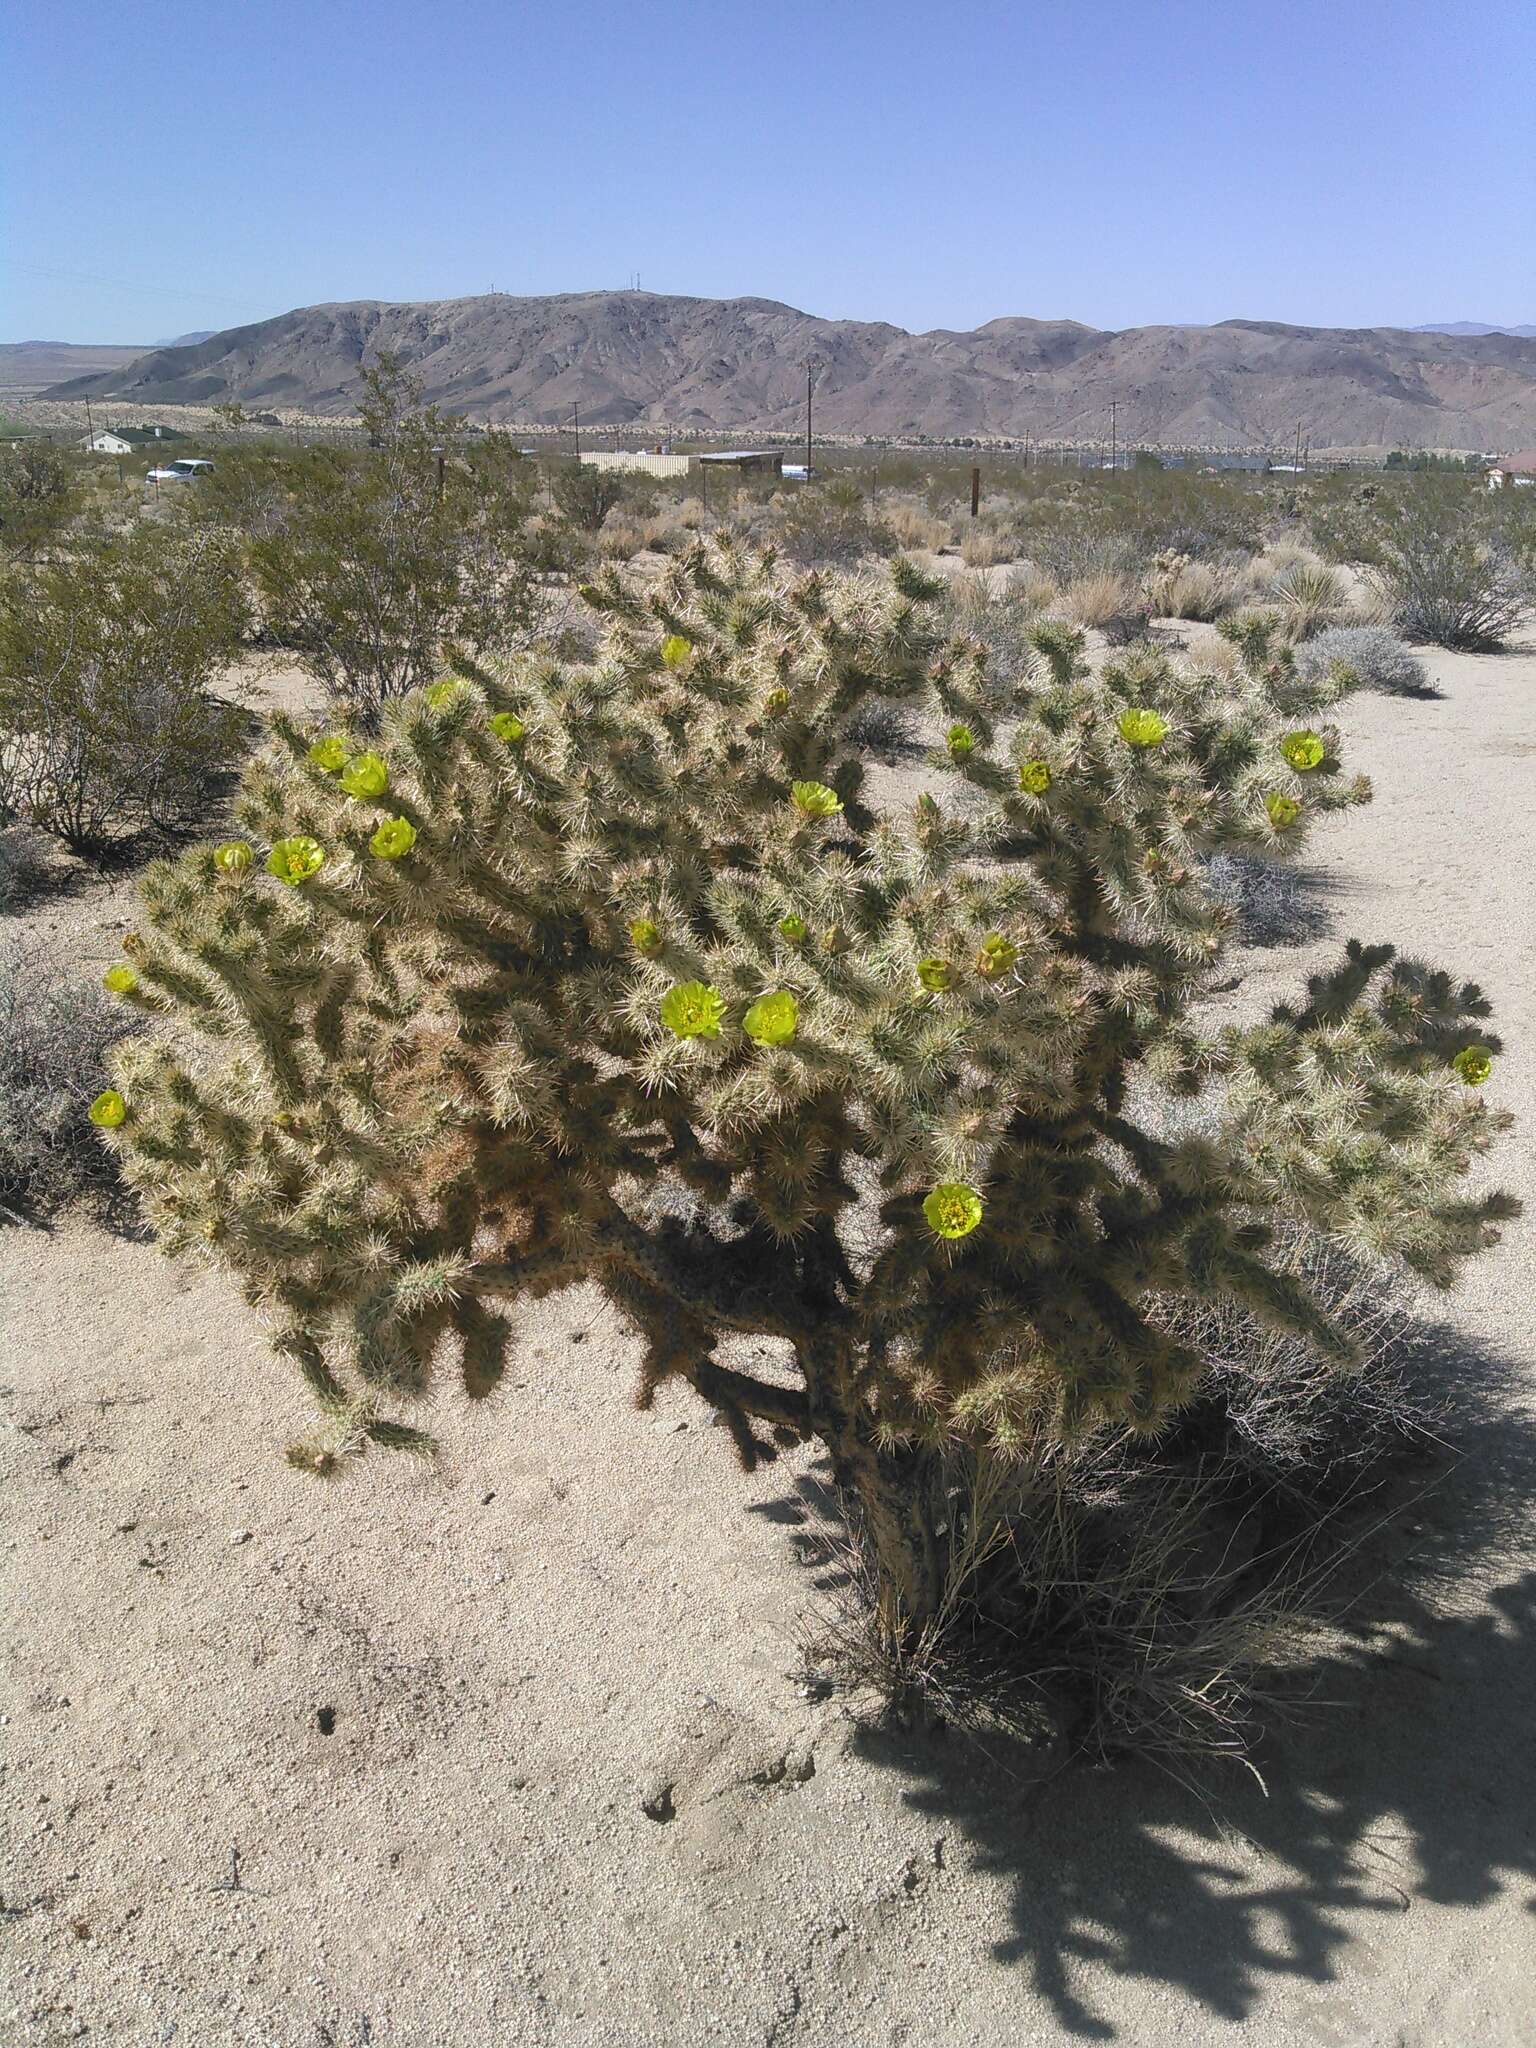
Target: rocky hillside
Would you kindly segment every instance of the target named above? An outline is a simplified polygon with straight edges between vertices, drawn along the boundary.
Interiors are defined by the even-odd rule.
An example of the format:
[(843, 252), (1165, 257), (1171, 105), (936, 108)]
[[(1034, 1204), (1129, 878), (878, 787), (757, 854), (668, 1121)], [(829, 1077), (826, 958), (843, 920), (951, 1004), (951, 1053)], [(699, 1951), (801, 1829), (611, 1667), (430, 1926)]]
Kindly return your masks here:
[(54, 386), (50, 398), (107, 397), (146, 405), (224, 401), (339, 415), (355, 411), (359, 369), (390, 350), (409, 364), (438, 403), (482, 419), (553, 425), (579, 406), (584, 424), (792, 430), (803, 416), (806, 358), (817, 363), (817, 424), (825, 431), (882, 437), (980, 435), (1107, 441), (1113, 399), (1122, 441), (1167, 445), (1288, 444), (1299, 423), (1313, 446), (1409, 446), (1493, 450), (1536, 442), (1536, 340), (1499, 334), (1464, 336), (1391, 329), (1319, 329), (1252, 321), (1100, 331), (1073, 322), (1004, 317), (972, 331), (912, 334), (890, 324), (818, 319), (767, 299), (712, 300), (620, 291), (523, 298), (495, 295), (408, 305), (367, 301), (311, 307), (143, 356), (131, 365)]

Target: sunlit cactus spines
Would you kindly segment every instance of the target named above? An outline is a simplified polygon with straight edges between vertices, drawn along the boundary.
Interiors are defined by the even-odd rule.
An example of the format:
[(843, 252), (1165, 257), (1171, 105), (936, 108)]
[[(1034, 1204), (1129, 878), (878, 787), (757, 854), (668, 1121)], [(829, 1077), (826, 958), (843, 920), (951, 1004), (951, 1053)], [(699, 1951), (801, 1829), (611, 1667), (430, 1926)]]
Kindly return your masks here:
[[(317, 1432), (289, 1454), (304, 1473), (339, 1476), (372, 1447), (430, 1451), (420, 1407), (450, 1377), (471, 1402), (516, 1408), (506, 1377), (513, 1307), (593, 1282), (641, 1337), (640, 1406), (671, 1380), (710, 1404), (748, 1467), (791, 1440), (817, 1440), (869, 1536), (884, 1627), (919, 1628), (939, 1610), (955, 1533), (944, 1490), (958, 1456), (1007, 1452), (1019, 1430), (1154, 1429), (1199, 1386), (1205, 1362), (1172, 1332), (1179, 1299), (1235, 1303), (1343, 1361), (1351, 1342), (1280, 1257), (1276, 1236), (1298, 1221), (1444, 1287), (1512, 1205), (1462, 1184), (1499, 1122), (1485, 999), (1426, 967), (1361, 945), (1260, 1024), (1225, 1024), (1214, 1009), (1234, 918), (1204, 877), (1219, 850), (1288, 858), (1329, 813), (1361, 800), (1334, 732), (1291, 796), (1283, 742), (1319, 705), (1260, 625), (1241, 628), (1239, 663), (1207, 674), (1142, 645), (1090, 672), (1080, 631), (1047, 621), (1021, 668), (991, 667), (980, 643), (950, 634), (941, 588), (903, 561), (876, 576), (788, 575), (772, 557), (716, 537), (643, 583), (609, 566), (585, 589), (603, 636), (589, 663), (532, 652), (386, 702), (371, 740), (389, 775), (382, 808), (309, 759), (313, 736), (280, 716), (236, 803), (242, 844), (268, 850), (230, 887), (221, 853), (197, 848), (148, 870), (132, 1002), (149, 1027), (115, 1050), (108, 1133), (167, 1247), (231, 1268), (319, 1403)], [(853, 737), (881, 705), (899, 705), (931, 743), (922, 798), (888, 799)], [(1300, 807), (1282, 834), (1267, 805), (1275, 794)], [(402, 823), (413, 835), (403, 853), (374, 843)], [(976, 740), (958, 759), (944, 736), (961, 724)]]

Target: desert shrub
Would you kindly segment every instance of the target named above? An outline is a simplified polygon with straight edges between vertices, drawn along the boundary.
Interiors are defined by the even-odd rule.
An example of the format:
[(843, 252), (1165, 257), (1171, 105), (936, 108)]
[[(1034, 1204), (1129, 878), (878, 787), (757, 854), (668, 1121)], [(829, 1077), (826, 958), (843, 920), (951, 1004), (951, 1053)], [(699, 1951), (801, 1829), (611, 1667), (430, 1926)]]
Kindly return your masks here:
[(1144, 588), (1152, 616), (1212, 622), (1241, 601), (1243, 586), (1241, 578), (1232, 568), (1196, 560), (1172, 550), (1159, 555), (1145, 579)]
[(1062, 589), (1073, 583), (1115, 577), (1136, 581), (1145, 571), (1148, 561), (1142, 549), (1127, 535), (1101, 532), (1095, 525), (1077, 522), (1047, 523), (1026, 520), (1020, 531), (1020, 551)]
[(1013, 549), (1007, 536), (993, 528), (977, 525), (968, 526), (961, 542), (961, 557), (967, 568), (985, 569), (1010, 560)]
[(1262, 600), (1277, 612), (1282, 635), (1295, 644), (1328, 627), (1339, 623), (1348, 609), (1348, 596), (1338, 572), (1324, 564), (1302, 558), (1276, 574)]
[(1212, 856), (1205, 866), (1205, 880), (1214, 901), (1227, 904), (1235, 919), (1236, 935), (1243, 944), (1261, 947), (1291, 945), (1322, 936), (1330, 924), (1326, 907), (1314, 894), (1314, 879), (1302, 873), (1293, 863), (1266, 859), (1249, 853), (1221, 853)]
[(1529, 571), (1476, 496), (1442, 497), (1421, 483), (1377, 521), (1374, 532), (1375, 572), (1397, 627), (1411, 638), (1459, 649), (1498, 648), (1517, 625), (1536, 594)]
[(8, 828), (0, 827), (0, 912), (11, 911), (23, 904), (42, 886), (49, 866), (46, 837), (28, 826), (13, 826)]
[[(1205, 1361), (1170, 1328), (1170, 1303), (1235, 1301), (1340, 1365), (1356, 1356), (1350, 1332), (1285, 1264), (1277, 1233), (1297, 1221), (1446, 1286), (1514, 1206), (1462, 1181), (1503, 1120), (1480, 1096), (1498, 1050), (1479, 991), (1362, 945), (1262, 1022), (1211, 1033), (1197, 1017), (1231, 927), (1200, 869), (1220, 849), (1281, 853), (1365, 791), (1344, 773), (1336, 730), (1304, 724), (1307, 689), (1253, 627), (1226, 689), (1147, 647), (1090, 670), (1078, 632), (1043, 622), (1026, 668), (998, 671), (945, 631), (940, 586), (900, 560), (886, 575), (788, 577), (774, 559), (718, 538), (643, 586), (610, 567), (585, 592), (606, 630), (595, 662), (573, 667), (530, 653), (390, 705), (369, 748), (280, 719), (236, 806), (245, 841), (150, 868), (125, 1003), (158, 1026), (117, 1051), (105, 1116), (166, 1247), (230, 1266), (320, 1401), (319, 1432), (289, 1452), (300, 1469), (336, 1476), (373, 1447), (432, 1448), (412, 1409), (451, 1368), (473, 1401), (494, 1396), (508, 1372), (508, 1306), (594, 1282), (641, 1336), (640, 1406), (672, 1379), (708, 1400), (749, 1468), (784, 1438), (818, 1440), (872, 1547), (877, 1627), (891, 1644), (922, 1637), (972, 1542), (949, 1500), (957, 1460), (1007, 1461), (1024, 1442), (1109, 1426), (1150, 1440), (1200, 1387)], [(849, 728), (883, 702), (947, 733), (927, 793), (904, 815), (872, 813)], [(1181, 1137), (1138, 1113), (1137, 1099), (1212, 1099), (1209, 1123)]]
[(206, 530), (182, 536), (157, 524), (96, 540), (0, 584), (0, 823), (22, 818), (80, 851), (147, 826), (181, 823), (203, 803), (215, 778), (232, 764), (244, 731), (243, 713), (210, 695), (209, 685), (237, 648), (248, 615), (238, 553), (229, 538)]
[(89, 1107), (106, 1084), (105, 1054), (132, 1027), (132, 1020), (95, 985), (80, 979), (76, 965), (59, 950), (34, 941), (0, 939), (0, 1198), (45, 1211), (103, 1192), (116, 1181), (115, 1164), (89, 1119)]
[(287, 646), (355, 721), (372, 723), (384, 703), (431, 679), (442, 668), (444, 644), (457, 644), (475, 656), (511, 646), (538, 613), (542, 595), (522, 544), (533, 488), (529, 466), (495, 436), (468, 452), (461, 422), (421, 403), (421, 388), (388, 358), (365, 373), (360, 413), (371, 443), (366, 449), (318, 447), (268, 459), (266, 492), (252, 488), (248, 552), (269, 635)]
[(896, 546), (904, 550), (919, 550), (937, 553), (954, 544), (954, 530), (949, 520), (934, 515), (903, 499), (894, 499), (887, 495), (880, 500), (879, 513)]
[(1441, 1417), (1413, 1372), (1413, 1329), (1398, 1293), (1315, 1232), (1281, 1233), (1280, 1262), (1351, 1333), (1357, 1356), (1348, 1369), (1322, 1363), (1311, 1345), (1233, 1305), (1180, 1298), (1171, 1323), (1206, 1363), (1198, 1389), (1154, 1442), (1106, 1423), (1064, 1442), (1052, 1430), (1023, 1435), (1006, 1457), (956, 1459), (945, 1497), (960, 1529), (942, 1602), (928, 1628), (895, 1640), (880, 1630), (876, 1561), (857, 1531), (820, 1536), (831, 1596), (803, 1634), (804, 1673), (811, 1685), (886, 1696), (917, 1691), (951, 1724), (1027, 1735), (1062, 1734), (1096, 1760), (1127, 1752), (1156, 1756), (1176, 1769), (1217, 1756), (1244, 1756), (1259, 1731), (1255, 1709), (1265, 1670), (1308, 1648), (1331, 1605), (1330, 1574), (1351, 1537), (1344, 1513), (1406, 1454), (1424, 1449)]
[(1392, 632), (1382, 626), (1330, 627), (1306, 642), (1297, 652), (1297, 667), (1304, 677), (1321, 679), (1335, 663), (1341, 664), (1355, 676), (1360, 687), (1397, 695), (1414, 696), (1426, 694), (1429, 686), (1423, 662)]
[(624, 482), (620, 474), (573, 461), (561, 464), (551, 471), (549, 481), (551, 494), (558, 509), (580, 531), (590, 534), (598, 533), (611, 512), (624, 496)]
[(1056, 598), (1055, 587), (1015, 573), (1000, 590), (992, 588), (984, 577), (959, 575), (949, 585), (947, 597), (951, 630), (981, 642), (990, 669), (1005, 675), (1017, 672), (1033, 659), (1033, 634), (1045, 609)]
[(42, 546), (57, 536), (67, 524), (79, 502), (78, 473), (53, 445), (34, 440), (0, 447), (0, 553), (14, 559), (31, 560)]
[(774, 524), (772, 538), (791, 562), (804, 566), (850, 566), (872, 555), (887, 555), (895, 551), (896, 541), (882, 519), (871, 514), (867, 493), (853, 480), (833, 479), (821, 485), (803, 485), (785, 502)]
[(1061, 593), (1062, 611), (1077, 625), (1102, 632), (1112, 644), (1125, 644), (1144, 633), (1151, 619), (1151, 607), (1132, 577), (1114, 571), (1075, 578), (1064, 586)]

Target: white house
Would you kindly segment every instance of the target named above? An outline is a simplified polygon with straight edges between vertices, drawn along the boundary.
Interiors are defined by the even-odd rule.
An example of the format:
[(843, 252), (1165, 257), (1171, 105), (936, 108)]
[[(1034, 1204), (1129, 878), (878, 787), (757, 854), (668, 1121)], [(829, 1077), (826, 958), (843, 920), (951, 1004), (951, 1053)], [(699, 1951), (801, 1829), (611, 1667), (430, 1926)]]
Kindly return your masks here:
[(1490, 464), (1486, 471), (1487, 488), (1498, 489), (1510, 486), (1536, 486), (1536, 449), (1526, 449), (1501, 458)]
[(132, 442), (111, 430), (100, 430), (85, 438), (83, 445), (87, 451), (114, 456), (127, 456), (134, 452)]

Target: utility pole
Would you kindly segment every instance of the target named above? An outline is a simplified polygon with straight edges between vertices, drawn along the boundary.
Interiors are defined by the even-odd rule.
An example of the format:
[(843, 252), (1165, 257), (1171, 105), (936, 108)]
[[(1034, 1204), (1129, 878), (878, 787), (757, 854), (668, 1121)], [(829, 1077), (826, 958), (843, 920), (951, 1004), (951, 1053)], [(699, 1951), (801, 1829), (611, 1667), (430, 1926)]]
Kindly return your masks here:
[(1299, 420), (1296, 431), (1296, 441), (1295, 468), (1300, 471), (1302, 464), (1302, 424)]
[(580, 457), (579, 414), (579, 406), (573, 404), (573, 425), (575, 441), (575, 458), (579, 463)]
[(85, 401), (86, 405), (88, 426), (88, 435), (87, 446), (89, 451), (94, 440), (94, 427), (90, 400), (88, 396)]
[(806, 481), (810, 482), (812, 461), (812, 421), (813, 359), (808, 357), (806, 363), (807, 380), (806, 393)]
[(978, 516), (980, 495), (980, 485), (981, 473), (979, 465), (972, 465), (970, 479), (970, 516), (973, 520)]
[(1117, 401), (1111, 400), (1111, 471), (1117, 471), (1118, 467)]

